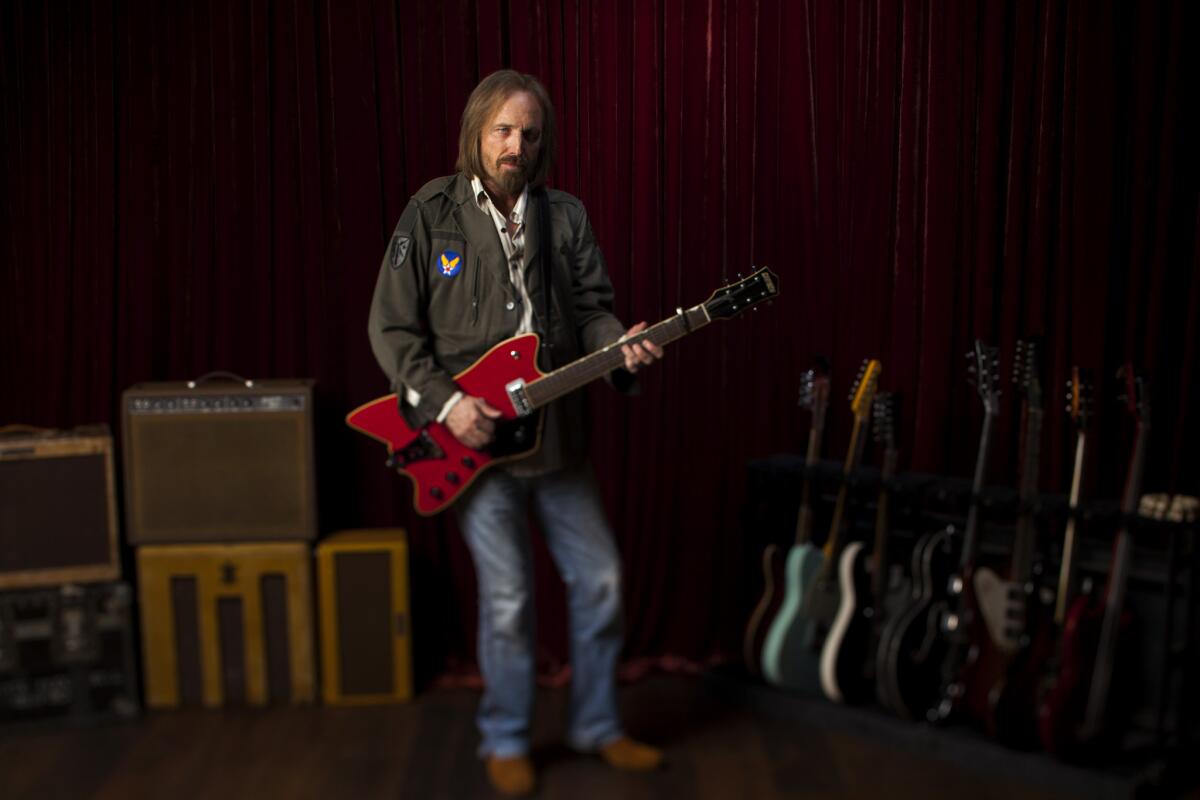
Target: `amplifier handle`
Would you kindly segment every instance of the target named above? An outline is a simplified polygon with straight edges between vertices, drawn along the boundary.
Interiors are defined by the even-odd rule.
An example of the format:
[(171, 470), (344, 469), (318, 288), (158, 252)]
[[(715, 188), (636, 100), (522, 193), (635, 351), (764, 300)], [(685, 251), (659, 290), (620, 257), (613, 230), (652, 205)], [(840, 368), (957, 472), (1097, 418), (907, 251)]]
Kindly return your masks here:
[(254, 384), (253, 380), (246, 379), (230, 371), (216, 370), (207, 373), (196, 379), (187, 382), (188, 388), (194, 388), (198, 385), (216, 379), (238, 382), (244, 384), (247, 388), (251, 388)]
[(56, 431), (52, 429), (23, 424), (11, 424), (0, 427), (0, 437), (13, 437), (26, 436), (30, 434), (47, 435), (54, 434)]

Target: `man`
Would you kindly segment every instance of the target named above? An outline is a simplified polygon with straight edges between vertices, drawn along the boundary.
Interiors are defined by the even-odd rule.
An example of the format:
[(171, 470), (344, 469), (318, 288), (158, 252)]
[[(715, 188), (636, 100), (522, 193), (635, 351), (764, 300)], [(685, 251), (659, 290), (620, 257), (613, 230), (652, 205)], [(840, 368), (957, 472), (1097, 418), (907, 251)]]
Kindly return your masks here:
[[(582, 204), (567, 193), (546, 189), (543, 182), (556, 154), (556, 130), (552, 106), (544, 87), (533, 77), (504, 69), (485, 78), (469, 97), (462, 119), (456, 175), (433, 180), (416, 193), (401, 216), (380, 270), (369, 322), (371, 347), (400, 398), (400, 410), (412, 427), (439, 420), (465, 445), (479, 450), (492, 442), (500, 412), (481, 398), (464, 394), (451, 379), (504, 339), (533, 330), (542, 335), (539, 367), (548, 371), (644, 329), (644, 321), (626, 330), (612, 313), (613, 291)], [(622, 642), (620, 560), (586, 456), (584, 395), (578, 391), (546, 408), (540, 447), (535, 454), (485, 472), (455, 504), (459, 524), (474, 561), (479, 589), (478, 662), (486, 685), (477, 718), (489, 780), (499, 791), (512, 795), (529, 793), (535, 784), (529, 738), (535, 687), (534, 658), (533, 573), (528, 524), (529, 506), (537, 512), (551, 553), (567, 587), (573, 673), (567, 724), (567, 743), (620, 769), (654, 769), (662, 761), (662, 752), (626, 737), (618, 722), (615, 669)], [(609, 377), (614, 386), (628, 390), (634, 372), (661, 357), (662, 349), (648, 342), (622, 346), (625, 368)]]

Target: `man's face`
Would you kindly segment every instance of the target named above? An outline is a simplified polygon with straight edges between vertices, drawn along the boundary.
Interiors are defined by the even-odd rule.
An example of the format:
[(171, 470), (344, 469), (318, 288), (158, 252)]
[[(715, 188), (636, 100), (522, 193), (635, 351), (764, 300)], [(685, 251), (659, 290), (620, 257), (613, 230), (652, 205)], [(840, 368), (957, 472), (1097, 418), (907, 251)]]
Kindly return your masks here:
[(538, 159), (542, 128), (542, 110), (536, 98), (528, 92), (518, 90), (508, 97), (485, 126), (481, 135), (481, 159), (487, 175), (480, 176), (490, 189), (512, 196), (519, 195), (525, 186)]

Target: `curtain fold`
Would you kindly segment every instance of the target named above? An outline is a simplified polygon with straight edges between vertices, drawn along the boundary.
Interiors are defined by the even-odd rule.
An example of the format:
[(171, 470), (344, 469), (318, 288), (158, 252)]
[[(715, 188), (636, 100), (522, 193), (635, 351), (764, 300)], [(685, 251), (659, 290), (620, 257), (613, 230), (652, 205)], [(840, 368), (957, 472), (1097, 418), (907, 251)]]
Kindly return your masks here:
[[(479, 77), (505, 65), (538, 74), (555, 100), (563, 147), (551, 182), (583, 199), (609, 264), (622, 320), (655, 322), (763, 264), (779, 273), (783, 296), (773, 305), (677, 342), (631, 402), (592, 387), (594, 459), (625, 561), (629, 659), (676, 656), (703, 662), (735, 652), (745, 607), (742, 514), (747, 460), (803, 449), (808, 421), (795, 405), (800, 375), (819, 353), (831, 362), (834, 388), (824, 454), (840, 460), (853, 423), (845, 397), (862, 358), (883, 360), (882, 387), (902, 394), (901, 467), (969, 476), (981, 413), (962, 358), (977, 336), (1002, 347), (1006, 375), (1017, 338), (1042, 334), (1046, 411), (1041, 489), (1064, 492), (1071, 458), (1060, 388), (1073, 363), (1092, 369), (1100, 386), (1087, 495), (1116, 498), (1123, 480), (1129, 432), (1110, 390), (1115, 368), (1130, 359), (1148, 374), (1155, 411), (1145, 489), (1200, 493), (1194, 442), (1200, 296), (1200, 136), (1188, 76), (1200, 73), (1191, 39), (1200, 31), (1195, 3), (744, 0), (480, 0), (295, 4), (225, 0), (173, 8), (78, 0), (0, 6), (0, 375), (0, 423), (120, 425), (119, 393), (135, 381), (188, 379), (217, 368), (255, 377), (316, 377), (321, 529), (400, 524), (413, 533), (412, 587), (419, 676), (471, 670), (475, 621), (471, 564), (449, 516), (423, 521), (408, 510), (409, 487), (381, 466), (381, 453), (341, 424), (344, 412), (388, 389), (365, 341), (366, 312), (384, 245), (409, 196), (428, 180), (453, 170), (461, 106)], [(561, 589), (542, 546), (537, 547), (543, 669), (554, 673), (567, 659)], [(1015, 390), (1008, 384), (988, 481), (1012, 486), (1017, 464)]]

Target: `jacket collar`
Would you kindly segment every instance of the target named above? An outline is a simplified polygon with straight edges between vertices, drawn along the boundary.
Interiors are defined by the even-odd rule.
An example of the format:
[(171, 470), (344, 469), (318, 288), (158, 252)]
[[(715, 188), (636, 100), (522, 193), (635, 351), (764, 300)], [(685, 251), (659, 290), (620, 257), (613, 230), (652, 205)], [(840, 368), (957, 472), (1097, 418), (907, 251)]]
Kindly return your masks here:
[[(488, 271), (507, 289), (510, 285), (506, 260), (491, 216), (479, 209), (469, 177), (463, 173), (457, 173), (443, 191), (456, 205), (453, 215), (461, 231), (476, 250), (479, 258), (489, 265)], [(524, 263), (527, 273), (527, 284), (531, 300), (535, 303), (535, 314), (542, 314), (541, 297), (543, 280), (540, 267), (533, 268), (540, 251), (541, 240), (539, 196), (546, 189), (530, 190), (524, 211), (525, 225), (524, 246), (525, 254)]]

